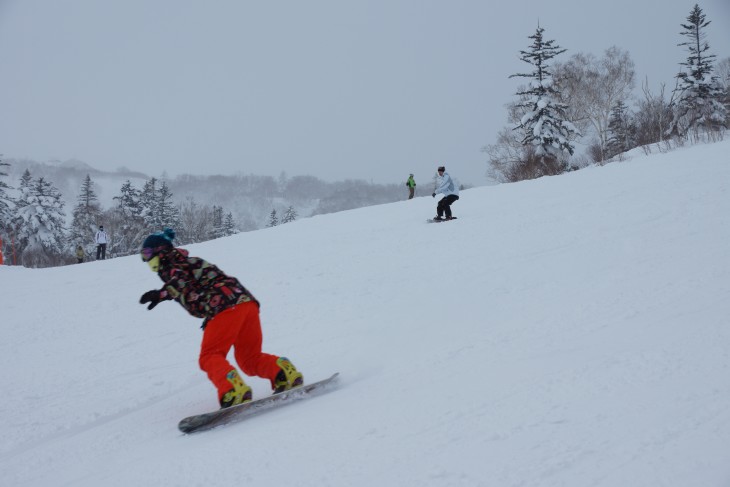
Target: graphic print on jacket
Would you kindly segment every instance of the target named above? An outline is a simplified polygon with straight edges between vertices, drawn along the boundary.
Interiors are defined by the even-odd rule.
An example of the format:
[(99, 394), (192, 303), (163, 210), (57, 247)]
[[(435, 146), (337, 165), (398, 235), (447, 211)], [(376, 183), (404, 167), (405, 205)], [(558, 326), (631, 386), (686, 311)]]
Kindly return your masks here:
[(163, 287), (164, 295), (163, 299), (173, 299), (179, 302), (191, 315), (205, 319), (202, 326), (204, 329), (208, 320), (224, 310), (240, 303), (252, 301), (259, 303), (251, 293), (235, 278), (227, 275), (214, 265), (200, 258), (194, 257), (189, 257), (187, 250), (176, 248), (169, 248), (159, 253), (160, 261), (158, 275), (165, 283)]

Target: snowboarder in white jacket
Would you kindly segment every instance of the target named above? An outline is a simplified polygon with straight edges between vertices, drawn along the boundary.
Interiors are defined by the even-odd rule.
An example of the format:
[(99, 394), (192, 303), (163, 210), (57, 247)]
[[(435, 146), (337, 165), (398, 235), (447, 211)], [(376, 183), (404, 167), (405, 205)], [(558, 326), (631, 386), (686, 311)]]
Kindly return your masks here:
[(99, 226), (99, 229), (96, 234), (95, 238), (95, 242), (97, 246), (96, 260), (105, 260), (105, 255), (106, 247), (108, 240), (108, 238), (103, 226)]
[(431, 197), (434, 197), (438, 194), (442, 194), (445, 196), (438, 202), (437, 209), (437, 216), (433, 219), (436, 221), (441, 221), (454, 219), (451, 210), (450, 205), (454, 202), (459, 199), (459, 191), (457, 185), (446, 171), (444, 166), (439, 166), (437, 170), (438, 172), (437, 185)]

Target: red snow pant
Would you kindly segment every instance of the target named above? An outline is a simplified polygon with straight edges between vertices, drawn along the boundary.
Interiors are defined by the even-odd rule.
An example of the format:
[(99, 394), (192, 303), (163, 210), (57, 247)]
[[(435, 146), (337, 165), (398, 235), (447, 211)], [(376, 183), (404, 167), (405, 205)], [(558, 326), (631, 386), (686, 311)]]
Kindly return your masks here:
[(221, 312), (208, 321), (204, 330), (199, 361), (200, 368), (206, 373), (217, 389), (219, 399), (232, 388), (232, 384), (226, 379), (226, 374), (235, 368), (225, 359), (229, 351), (233, 346), (235, 360), (245, 375), (256, 376), (269, 379), (272, 383), (272, 388), (276, 376), (280, 369), (276, 362), (279, 357), (274, 355), (262, 353), (262, 334), (260, 322), (258, 305), (252, 301), (239, 304)]

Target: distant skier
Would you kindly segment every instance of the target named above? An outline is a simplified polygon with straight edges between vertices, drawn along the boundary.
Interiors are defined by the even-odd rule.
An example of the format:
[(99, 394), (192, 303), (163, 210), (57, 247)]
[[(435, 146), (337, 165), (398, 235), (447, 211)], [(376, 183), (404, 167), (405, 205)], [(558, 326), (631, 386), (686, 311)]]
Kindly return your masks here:
[(410, 175), (406, 183), (406, 184), (409, 189), (409, 200), (413, 198), (415, 193), (416, 182), (415, 182), (413, 173), (412, 175), (411, 173)]
[(108, 238), (103, 226), (99, 226), (99, 229), (96, 234), (95, 238), (95, 242), (97, 246), (96, 260), (105, 260), (105, 255)]
[(440, 166), (438, 169), (437, 185), (431, 197), (435, 197), (437, 193), (445, 196), (438, 202), (437, 209), (437, 216), (432, 220), (437, 221), (441, 221), (454, 219), (451, 210), (450, 205), (454, 202), (459, 199), (459, 192), (458, 188), (451, 177), (445, 170), (445, 166)]
[(233, 346), (235, 360), (245, 374), (269, 379), (274, 393), (282, 392), (303, 383), (303, 376), (287, 358), (262, 353), (262, 334), (259, 315), (259, 302), (237, 279), (224, 273), (214, 265), (200, 258), (188, 256), (187, 250), (173, 247), (174, 231), (166, 228), (164, 232), (150, 235), (145, 239), (141, 253), (142, 259), (165, 283), (162, 289), (147, 291), (140, 299), (141, 304), (149, 303), (149, 311), (163, 300), (176, 300), (193, 316), (204, 319), (202, 326), (203, 335), (199, 360), (199, 365), (216, 387), (221, 409), (253, 400), (251, 388), (245, 383), (236, 370), (225, 358)]

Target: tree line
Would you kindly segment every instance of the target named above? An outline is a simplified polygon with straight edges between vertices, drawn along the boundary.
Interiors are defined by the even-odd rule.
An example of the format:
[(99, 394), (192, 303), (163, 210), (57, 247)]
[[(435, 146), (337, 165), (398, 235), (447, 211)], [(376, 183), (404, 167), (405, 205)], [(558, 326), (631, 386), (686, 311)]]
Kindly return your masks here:
[[(30, 161), (16, 161), (12, 164), (0, 159), (0, 238), (6, 263), (35, 267), (45, 267), (75, 263), (75, 248), (80, 245), (87, 257), (95, 254), (94, 234), (102, 223), (110, 241), (107, 245), (107, 258), (135, 254), (147, 234), (169, 227), (176, 229), (176, 243), (183, 245), (291, 222), (299, 218), (403, 200), (407, 196), (401, 184), (376, 184), (355, 179), (329, 183), (310, 176), (287, 177), (284, 172), (277, 178), (256, 175), (206, 176), (181, 175), (172, 179), (148, 177), (140, 173), (123, 172), (105, 173), (86, 166), (82, 172), (78, 167), (50, 166)], [(108, 185), (97, 185), (91, 174), (108, 182), (109, 178), (121, 185), (106, 208), (101, 204), (97, 189), (106, 194), (109, 190)], [(63, 198), (62, 193), (51, 180), (60, 180), (65, 194), (76, 193), (76, 198)], [(8, 171), (13, 172), (20, 182), (11, 187), (7, 182)]]
[[(122, 185), (112, 207), (104, 209), (100, 205), (92, 178), (87, 174), (81, 185), (71, 214), (72, 218), (68, 228), (65, 203), (59, 190), (43, 176), (34, 178), (27, 168), (19, 181), (16, 197), (9, 193), (11, 187), (0, 178), (0, 233), (6, 236), (3, 249), (7, 262), (28, 267), (47, 267), (72, 263), (75, 250), (80, 245), (88, 258), (95, 249), (94, 234), (102, 224), (109, 237), (107, 251), (110, 257), (129, 255), (139, 252), (139, 246), (147, 234), (169, 227), (176, 229), (178, 243), (184, 245), (236, 234), (238, 230), (231, 212), (225, 213), (222, 206), (199, 204), (191, 196), (181, 203), (175, 204), (167, 182), (152, 177), (139, 189), (128, 180)], [(0, 176), (7, 176), (8, 163), (0, 161)]]
[[(649, 89), (648, 80), (642, 83), (643, 98), (637, 99), (633, 109), (629, 107), (636, 81), (634, 64), (627, 52), (617, 47), (608, 48), (601, 59), (591, 54), (576, 53), (566, 62), (553, 62), (554, 58), (567, 51), (544, 37), (545, 28), (538, 26), (528, 49), (520, 51), (520, 59), (530, 66), (530, 72), (514, 74), (509, 77), (526, 78), (527, 84), (518, 88), (515, 101), (508, 104), (508, 125), (499, 132), (496, 143), (485, 147), (490, 175), (499, 182), (511, 182), (567, 172), (592, 163), (604, 163), (636, 147), (649, 151), (652, 144), (668, 145), (721, 140), (730, 124), (730, 57), (715, 65), (716, 56), (711, 53), (707, 39), (710, 22), (697, 3), (681, 26), (682, 41), (677, 46), (686, 50), (687, 56), (676, 76), (676, 86), (669, 95), (663, 84), (658, 94)], [(588, 140), (588, 160), (573, 159), (576, 140)]]

